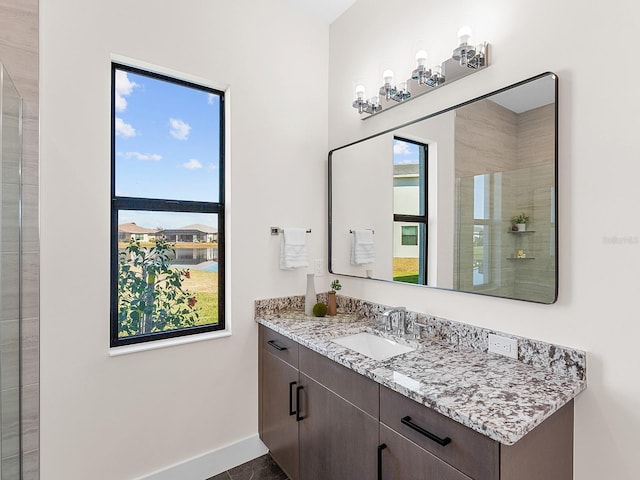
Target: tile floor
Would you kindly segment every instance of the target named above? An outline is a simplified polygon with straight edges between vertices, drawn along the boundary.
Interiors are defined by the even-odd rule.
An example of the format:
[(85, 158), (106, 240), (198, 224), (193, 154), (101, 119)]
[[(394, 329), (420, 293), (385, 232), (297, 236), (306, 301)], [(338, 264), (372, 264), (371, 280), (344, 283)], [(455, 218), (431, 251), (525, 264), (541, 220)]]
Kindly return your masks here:
[(273, 460), (269, 454), (263, 456), (224, 472), (206, 480), (289, 480), (285, 474)]

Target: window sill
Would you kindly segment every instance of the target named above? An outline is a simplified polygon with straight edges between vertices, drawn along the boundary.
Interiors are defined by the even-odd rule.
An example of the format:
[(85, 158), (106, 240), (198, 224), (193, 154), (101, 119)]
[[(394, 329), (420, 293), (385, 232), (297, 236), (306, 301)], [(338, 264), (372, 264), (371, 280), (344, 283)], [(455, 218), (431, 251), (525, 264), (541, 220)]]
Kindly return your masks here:
[(231, 336), (231, 332), (227, 330), (210, 332), (187, 336), (154, 341), (131, 345), (115, 347), (109, 349), (109, 356), (113, 357), (123, 355), (145, 351), (171, 347), (179, 345), (194, 343), (209, 340)]

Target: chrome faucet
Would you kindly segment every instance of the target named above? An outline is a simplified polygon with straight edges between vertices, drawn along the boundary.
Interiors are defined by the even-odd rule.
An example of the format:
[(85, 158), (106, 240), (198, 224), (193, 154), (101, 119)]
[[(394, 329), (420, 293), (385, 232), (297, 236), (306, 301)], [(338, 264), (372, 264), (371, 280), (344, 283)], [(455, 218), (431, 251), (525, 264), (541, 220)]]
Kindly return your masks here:
[(413, 335), (414, 339), (418, 339), (421, 338), (420, 331), (421, 328), (429, 328), (429, 326), (427, 323), (423, 323), (416, 320), (413, 323)]
[(400, 307), (395, 307), (385, 310), (381, 315), (383, 319), (385, 331), (392, 332), (393, 330), (393, 319), (392, 314), (397, 313), (397, 317), (398, 319), (395, 334), (404, 334), (405, 327), (406, 307), (398, 306)]

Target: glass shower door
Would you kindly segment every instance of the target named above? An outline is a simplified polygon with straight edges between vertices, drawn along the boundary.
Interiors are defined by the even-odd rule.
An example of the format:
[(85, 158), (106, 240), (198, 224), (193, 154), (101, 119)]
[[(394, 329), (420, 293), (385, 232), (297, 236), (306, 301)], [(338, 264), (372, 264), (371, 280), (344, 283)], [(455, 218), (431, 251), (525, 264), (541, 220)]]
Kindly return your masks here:
[(0, 480), (19, 480), (21, 471), (20, 382), (20, 282), (21, 186), (22, 128), (22, 101), (4, 66), (0, 62), (0, 110), (0, 248), (0, 432)]

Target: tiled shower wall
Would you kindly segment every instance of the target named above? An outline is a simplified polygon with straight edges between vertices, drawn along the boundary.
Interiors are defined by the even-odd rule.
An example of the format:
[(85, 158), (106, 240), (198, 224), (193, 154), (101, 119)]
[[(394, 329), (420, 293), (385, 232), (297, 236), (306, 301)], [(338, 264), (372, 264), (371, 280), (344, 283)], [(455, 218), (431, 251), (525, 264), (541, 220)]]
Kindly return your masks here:
[[(460, 178), (460, 210), (464, 216), (472, 218), (474, 209), (474, 175), (500, 173), (493, 181), (499, 182), (501, 189), (499, 200), (497, 211), (501, 211), (500, 228), (489, 236), (491, 252), (499, 261), (491, 262), (490, 277), (501, 279), (499, 288), (492, 293), (513, 298), (524, 298), (545, 303), (553, 299), (555, 291), (555, 256), (553, 202), (555, 171), (554, 105), (550, 104), (517, 114), (487, 99), (466, 106), (456, 111), (456, 178)], [(457, 268), (459, 285), (462, 290), (473, 291), (473, 248), (467, 248), (469, 255), (459, 255)], [(525, 211), (532, 218), (527, 228), (532, 235), (513, 235), (509, 230), (511, 216)], [(523, 249), (530, 259), (535, 257), (535, 261), (523, 262), (505, 261), (514, 256), (519, 249)], [(469, 224), (460, 233), (460, 241), (472, 242), (473, 225)], [(483, 160), (483, 168), (478, 170), (478, 157)]]
[(24, 101), (22, 179), (23, 186), (22, 195), (22, 289), (22, 370), (21, 374), (22, 402), (22, 433), (23, 479), (28, 480), (39, 479), (39, 242), (38, 223), (39, 157), (38, 153), (39, 53), (39, 0), (0, 0), (0, 58)]

